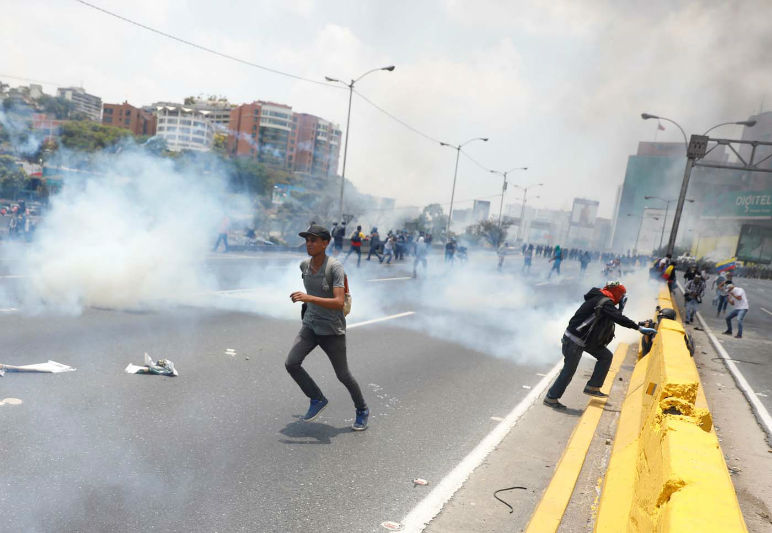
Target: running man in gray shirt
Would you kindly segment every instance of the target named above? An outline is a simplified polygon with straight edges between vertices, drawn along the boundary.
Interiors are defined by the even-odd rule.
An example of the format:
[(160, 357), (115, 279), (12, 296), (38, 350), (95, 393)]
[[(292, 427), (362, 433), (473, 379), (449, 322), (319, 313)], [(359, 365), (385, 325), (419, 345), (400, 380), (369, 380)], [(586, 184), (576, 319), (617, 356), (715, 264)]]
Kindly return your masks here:
[(369, 411), (358, 384), (348, 369), (346, 351), (346, 323), (343, 310), (345, 301), (345, 274), (343, 266), (339, 261), (325, 254), (331, 238), (329, 231), (320, 225), (312, 225), (299, 235), (305, 239), (307, 252), (311, 257), (301, 263), (300, 267), (306, 292), (293, 292), (290, 296), (292, 302), (303, 302), (302, 327), (296, 338), (285, 363), (286, 369), (310, 400), (310, 406), (303, 420), (312, 422), (329, 403), (315, 382), (302, 367), (303, 360), (316, 346), (320, 346), (330, 359), (337, 377), (348, 389), (356, 408), (356, 415), (352, 430), (361, 431), (367, 428)]

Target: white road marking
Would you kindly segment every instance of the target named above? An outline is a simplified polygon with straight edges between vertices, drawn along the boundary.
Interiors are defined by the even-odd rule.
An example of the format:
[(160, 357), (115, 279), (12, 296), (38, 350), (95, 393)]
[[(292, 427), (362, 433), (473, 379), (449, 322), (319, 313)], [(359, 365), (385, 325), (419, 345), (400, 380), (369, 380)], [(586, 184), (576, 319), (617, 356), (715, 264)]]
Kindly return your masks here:
[(770, 315), (772, 315), (772, 311), (770, 311), (763, 307), (760, 307), (760, 309), (764, 312), (765, 312)]
[(737, 385), (741, 390), (750, 404), (757, 419), (766, 431), (769, 440), (772, 441), (772, 417), (766, 408), (761, 402), (747, 381), (725, 349), (717, 339), (699, 311), (695, 314), (714, 347), (719, 353), (725, 365), (732, 375)]
[(404, 531), (416, 533), (421, 532), (426, 526), (441, 510), (447, 502), (463, 484), (469, 476), (501, 442), (515, 425), (519, 419), (530, 407), (548, 386), (559, 371), (563, 364), (562, 359), (547, 374), (513, 409), (473, 450), (436, 485), (433, 490), (410, 511), (402, 521)]
[(408, 316), (415, 314), (415, 311), (409, 311), (407, 312), (399, 313), (397, 314), (379, 318), (365, 321), (357, 323), (347, 325), (346, 329), (349, 329), (357, 327), (371, 324), (403, 317)]
[(406, 280), (410, 280), (414, 278), (408, 276), (406, 277), (382, 278), (373, 278), (375, 279), (364, 280), (367, 282), (376, 282), (389, 281)]

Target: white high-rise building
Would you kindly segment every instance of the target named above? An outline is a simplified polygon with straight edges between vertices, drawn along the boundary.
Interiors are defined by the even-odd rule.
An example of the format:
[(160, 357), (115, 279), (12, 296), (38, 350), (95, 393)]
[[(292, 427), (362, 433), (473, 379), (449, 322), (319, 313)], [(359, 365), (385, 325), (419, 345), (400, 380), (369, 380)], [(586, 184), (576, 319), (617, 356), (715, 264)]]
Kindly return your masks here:
[(208, 151), (213, 147), (215, 129), (209, 118), (209, 112), (197, 110), (179, 105), (160, 105), (155, 108), (157, 123), (156, 135), (164, 139), (170, 151), (194, 150), (201, 151)]

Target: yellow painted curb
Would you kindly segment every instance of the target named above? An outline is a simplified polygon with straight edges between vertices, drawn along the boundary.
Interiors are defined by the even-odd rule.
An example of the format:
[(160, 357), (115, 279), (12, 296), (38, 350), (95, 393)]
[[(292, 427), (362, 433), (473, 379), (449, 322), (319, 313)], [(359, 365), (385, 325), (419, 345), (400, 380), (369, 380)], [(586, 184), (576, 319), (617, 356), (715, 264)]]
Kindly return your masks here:
[[(577, 424), (557, 465), (552, 478), (533, 514), (526, 529), (526, 533), (544, 533), (557, 531), (581, 470), (591, 442), (607, 401), (607, 398), (592, 398)], [(615, 378), (626, 356), (628, 348), (628, 344), (620, 343), (615, 352), (610, 370), (602, 389), (603, 393), (609, 393)]]

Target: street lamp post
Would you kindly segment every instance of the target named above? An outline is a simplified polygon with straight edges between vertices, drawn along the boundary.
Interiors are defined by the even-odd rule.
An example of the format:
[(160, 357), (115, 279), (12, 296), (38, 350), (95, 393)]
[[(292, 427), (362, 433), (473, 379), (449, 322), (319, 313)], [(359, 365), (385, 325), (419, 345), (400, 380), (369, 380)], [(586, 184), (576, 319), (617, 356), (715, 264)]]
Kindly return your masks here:
[(349, 95), (347, 117), (344, 150), (344, 155), (342, 169), (340, 193), (340, 203), (339, 220), (343, 220), (344, 200), (344, 196), (345, 176), (349, 135), (349, 131), (351, 110), (354, 85), (364, 77), (373, 72), (380, 71), (394, 71), (395, 65), (385, 67), (377, 68), (366, 72), (357, 78), (348, 83), (338, 79), (327, 76), (325, 76), (325, 81), (339, 83), (349, 88)]
[[(641, 118), (645, 120), (652, 119), (664, 120), (677, 126), (683, 135), (687, 154), (687, 160), (681, 187), (677, 201), (675, 213), (667, 248), (666, 255), (672, 254), (675, 246), (675, 242), (685, 201), (692, 169), (697, 158), (695, 154), (690, 154), (690, 145), (685, 132), (679, 124), (668, 118), (646, 113), (642, 113)], [(707, 141), (707, 133), (720, 126), (731, 124), (751, 127), (756, 124), (756, 120), (750, 120), (746, 121), (724, 122), (709, 128), (703, 135)], [(692, 142), (698, 140), (695, 135), (692, 135)]]
[(479, 140), (486, 142), (490, 139), (481, 137), (475, 137), (464, 142), (458, 145), (454, 145), (440, 141), (441, 146), (449, 147), (455, 149), (457, 152), (454, 173), (453, 184), (450, 204), (447, 224), (446, 227), (446, 239), (450, 239), (450, 229), (452, 217), (453, 206), (458, 167), (461, 148), (467, 144), (474, 141)]
[(520, 222), (519, 227), (518, 225), (517, 241), (520, 241), (521, 237), (521, 233), (524, 225), (524, 218), (525, 208), (527, 200), (527, 194), (529, 189), (535, 187), (543, 186), (543, 183), (535, 183), (537, 184), (532, 184), (525, 187), (514, 185), (514, 187), (519, 189), (523, 191), (523, 200), (521, 209)]
[(511, 172), (515, 170), (520, 170), (527, 171), (529, 167), (516, 167), (504, 172), (494, 170), (490, 170), (490, 172), (503, 176), (502, 192), (501, 196), (499, 216), (498, 220), (499, 234), (499, 238), (497, 243), (497, 247), (501, 244), (501, 240), (503, 236), (502, 222), (503, 204), (504, 197), (507, 186), (507, 175)]
[[(645, 210), (649, 208), (644, 206), (644, 214), (640, 215), (637, 215), (630, 213), (627, 214), (628, 217), (635, 217), (640, 218), (639, 228), (636, 236), (634, 248), (635, 256), (639, 252), (637, 247), (642, 229), (643, 220), (645, 219)], [(650, 217), (654, 220), (659, 220), (659, 217)]]
[[(669, 211), (669, 205), (678, 199), (665, 199), (660, 197), (654, 196), (644, 196), (645, 199), (650, 200), (657, 200), (662, 201), (666, 203), (666, 209), (663, 221), (659, 246), (660, 251), (661, 250), (665, 228)], [(685, 202), (695, 203), (695, 199), (685, 199)]]

